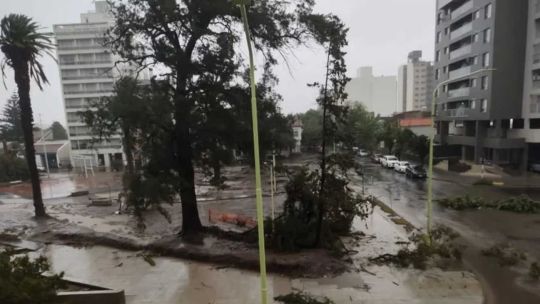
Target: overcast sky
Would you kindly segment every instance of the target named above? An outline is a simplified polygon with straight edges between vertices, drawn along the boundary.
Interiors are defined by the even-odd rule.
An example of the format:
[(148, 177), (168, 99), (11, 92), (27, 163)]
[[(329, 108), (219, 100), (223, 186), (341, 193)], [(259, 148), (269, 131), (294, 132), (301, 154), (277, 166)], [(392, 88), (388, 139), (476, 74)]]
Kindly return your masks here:
[[(406, 62), (408, 52), (416, 49), (424, 51), (424, 59), (432, 60), (434, 51), (435, 0), (317, 0), (317, 12), (337, 14), (349, 27), (349, 45), (346, 50), (348, 54), (346, 58), (350, 77), (354, 77), (359, 66), (373, 66), (375, 75), (396, 75), (398, 66)], [(289, 56), (288, 65), (281, 63), (275, 70), (280, 79), (278, 91), (284, 98), (282, 108), (285, 113), (299, 113), (315, 106), (316, 91), (305, 84), (323, 80), (325, 58), (323, 49), (317, 48), (302, 48), (295, 51), (294, 56)], [(52, 24), (80, 22), (80, 13), (93, 9), (93, 0), (1, 0), (0, 17), (13, 13), (21, 13), (29, 16), (42, 25), (45, 31), (52, 31)], [(42, 114), (44, 125), (56, 120), (65, 124), (65, 116), (61, 92), (58, 66), (52, 59), (44, 58), (45, 69), (50, 81), (50, 86), (46, 86), (41, 93), (34, 84), (31, 93), (36, 123), (39, 124), (38, 114)], [(7, 89), (1, 84), (0, 89), (0, 109), (4, 106), (7, 99), (16, 88), (12, 79), (12, 74), (8, 74)]]

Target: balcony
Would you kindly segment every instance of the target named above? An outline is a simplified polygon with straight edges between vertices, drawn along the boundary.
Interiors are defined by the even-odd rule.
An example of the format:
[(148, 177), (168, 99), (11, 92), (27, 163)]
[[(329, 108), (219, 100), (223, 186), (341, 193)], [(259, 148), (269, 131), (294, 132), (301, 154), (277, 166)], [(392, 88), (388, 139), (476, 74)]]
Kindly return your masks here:
[(80, 80), (99, 79), (110, 79), (112, 82), (112, 74), (105, 74), (101, 75), (88, 75), (70, 76), (62, 76), (62, 80)]
[(474, 146), (476, 143), (476, 138), (472, 136), (451, 135), (450, 135), (446, 137), (446, 141), (448, 145), (459, 145)]
[(535, 53), (537, 54), (533, 54), (533, 64), (537, 64), (540, 63), (540, 53)]
[(437, 9), (440, 9), (444, 7), (453, 1), (455, 0), (437, 0)]
[(68, 61), (60, 62), (60, 65), (79, 65), (96, 64), (111, 63), (112, 65), (112, 60), (90, 60), (88, 61)]
[(450, 39), (452, 40), (471, 32), (473, 27), (472, 26), (472, 22), (470, 22), (450, 32)]
[(468, 96), (470, 95), (470, 88), (468, 87), (464, 88), (462, 88), (448, 91), (448, 98), (452, 98)]
[(536, 89), (540, 89), (540, 80), (533, 80), (533, 88)]
[(470, 66), (466, 66), (449, 72), (449, 78), (450, 80), (455, 79), (462, 78), (467, 75), (471, 73), (471, 68)]
[(471, 53), (472, 49), (471, 44), (464, 46), (451, 52), (450, 51), (449, 57), (451, 60)]
[(472, 0), (465, 3), (459, 7), (451, 13), (451, 18), (454, 19), (455, 19), (473, 8), (473, 2)]

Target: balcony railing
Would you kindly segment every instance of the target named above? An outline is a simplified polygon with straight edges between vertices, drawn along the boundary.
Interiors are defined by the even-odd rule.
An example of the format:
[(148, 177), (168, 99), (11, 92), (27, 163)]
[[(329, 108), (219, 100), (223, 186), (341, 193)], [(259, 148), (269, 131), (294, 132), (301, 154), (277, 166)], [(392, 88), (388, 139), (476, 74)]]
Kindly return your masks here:
[[(105, 74), (101, 75), (88, 75), (70, 76), (62, 76), (62, 80), (68, 80), (93, 79), (108, 79), (114, 77), (110, 74)], [(111, 80), (112, 82), (112, 79)]]
[(88, 49), (100, 49), (104, 48), (102, 45), (98, 44), (92, 44), (90, 45), (58, 45), (58, 50), (69, 50)]
[(463, 67), (449, 72), (449, 79), (453, 79), (463, 77), (471, 73), (471, 67), (469, 66), (465, 67)]
[(451, 18), (454, 19), (465, 13), (473, 8), (473, 2), (472, 0), (465, 3), (459, 7), (451, 13)]
[(450, 33), (450, 39), (452, 39), (452, 40), (468, 33), (472, 31), (472, 22), (470, 22), (462, 26), (451, 32)]
[(449, 55), (450, 59), (454, 59), (471, 53), (472, 49), (471, 45), (468, 45), (464, 46), (451, 52), (450, 53)]
[(468, 88), (462, 88), (448, 91), (448, 97), (451, 98), (462, 97), (471, 95), (470, 94), (470, 88), (466, 87)]
[(103, 93), (110, 93), (113, 91), (112, 87), (111, 89), (107, 89), (91, 90), (72, 90), (66, 91), (63, 93), (68, 94), (84, 94)]
[(96, 64), (111, 63), (112, 65), (112, 61), (110, 60), (90, 60), (86, 61), (72, 61), (62, 62), (59, 64), (64, 65), (77, 65), (92, 64)]

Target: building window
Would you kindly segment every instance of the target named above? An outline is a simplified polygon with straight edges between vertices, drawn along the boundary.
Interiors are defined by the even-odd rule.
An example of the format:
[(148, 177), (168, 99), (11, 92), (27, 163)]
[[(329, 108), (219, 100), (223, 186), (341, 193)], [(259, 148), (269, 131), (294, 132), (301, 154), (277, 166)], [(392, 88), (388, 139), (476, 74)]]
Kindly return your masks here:
[(471, 103), (471, 109), (473, 109), (473, 111), (476, 107), (476, 100), (472, 100)]
[(485, 67), (489, 67), (490, 63), (490, 53), (484, 53), (482, 56), (482, 66)]
[(471, 78), (471, 82), (470, 85), (472, 87), (477, 87), (477, 78), (473, 78), (472, 80)]
[(477, 65), (478, 63), (478, 56), (474, 56), (473, 58), (472, 56), (472, 63), (473, 65)]
[(441, 70), (437, 69), (435, 71), (435, 80), (438, 80), (440, 77), (440, 71)]
[(443, 91), (446, 92), (448, 92), (448, 85), (444, 85), (443, 87)]
[(445, 35), (448, 35), (450, 32), (450, 28), (448, 27), (444, 29), (446, 30), (444, 31)]
[(449, 52), (449, 47), (445, 47), (444, 50), (444, 54), (448, 54)]
[(481, 81), (481, 89), (483, 90), (487, 90), (488, 88), (489, 83), (489, 79), (488, 76), (482, 76)]
[(540, 113), (540, 96), (534, 95), (532, 97), (531, 95), (530, 112), (533, 113)]
[(440, 43), (442, 39), (442, 35), (441, 32), (437, 32), (436, 41), (438, 43)]
[(483, 33), (483, 42), (485, 43), (489, 43), (491, 40), (491, 29), (489, 28), (487, 29), (485, 29)]
[(480, 10), (478, 10), (474, 12), (473, 15), (473, 19), (479, 19), (481, 15), (481, 14)]
[(440, 59), (440, 52), (441, 51), (437, 50), (435, 56), (435, 60), (437, 63)]
[(492, 17), (492, 5), (491, 3), (487, 5), (486, 4), (485, 11), (485, 18), (488, 19)]
[(479, 40), (479, 34), (477, 33), (475, 34), (473, 34), (472, 38), (473, 42), (478, 42)]
[(448, 66), (444, 66), (443, 69), (443, 74), (447, 74), (448, 72)]
[(488, 103), (487, 99), (482, 99), (481, 102), (481, 106), (480, 111), (483, 113), (487, 112), (487, 109)]

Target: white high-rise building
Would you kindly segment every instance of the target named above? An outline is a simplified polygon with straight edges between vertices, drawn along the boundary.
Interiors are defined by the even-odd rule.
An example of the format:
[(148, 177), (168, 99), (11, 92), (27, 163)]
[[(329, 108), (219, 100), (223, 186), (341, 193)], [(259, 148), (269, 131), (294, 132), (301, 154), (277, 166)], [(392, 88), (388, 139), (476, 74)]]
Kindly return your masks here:
[(431, 103), (432, 94), (434, 86), (433, 83), (434, 82), (433, 67), (430, 62), (421, 60), (422, 52), (417, 50), (409, 53), (408, 58), (408, 64), (400, 67), (398, 73), (398, 106), (399, 110), (404, 112), (415, 111), (426, 111)]
[(369, 111), (382, 116), (389, 116), (397, 112), (396, 101), (397, 94), (396, 81), (396, 76), (374, 76), (372, 67), (360, 67), (357, 72), (357, 77), (352, 78), (346, 87), (349, 102), (361, 102), (366, 108)]
[(83, 121), (78, 113), (82, 111), (86, 111), (93, 102), (112, 94), (114, 80), (120, 74), (115, 65), (116, 60), (109, 50), (103, 46), (104, 35), (114, 20), (109, 13), (109, 7), (105, 1), (95, 1), (95, 11), (81, 14), (81, 23), (54, 25), (54, 32), (57, 43), (57, 51), (68, 131), (71, 148), (72, 163), (76, 166), (77, 160), (83, 157), (91, 160), (94, 165), (109, 167), (115, 161), (123, 161), (124, 159), (120, 134), (114, 135), (109, 140), (93, 144), (91, 130)]

